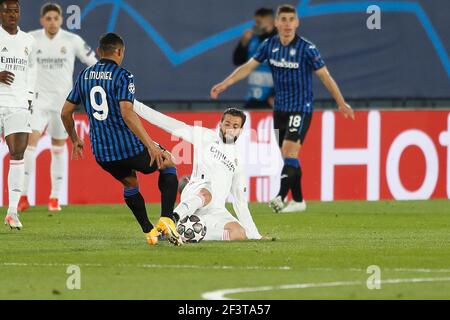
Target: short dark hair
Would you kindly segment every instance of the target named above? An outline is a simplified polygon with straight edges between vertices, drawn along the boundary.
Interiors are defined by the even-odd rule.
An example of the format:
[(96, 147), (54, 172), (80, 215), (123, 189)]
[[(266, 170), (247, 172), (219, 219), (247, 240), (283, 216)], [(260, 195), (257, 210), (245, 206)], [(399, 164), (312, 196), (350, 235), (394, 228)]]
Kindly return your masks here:
[(222, 123), (224, 120), (226, 115), (230, 115), (236, 117), (240, 117), (242, 120), (242, 124), (241, 128), (245, 126), (244, 125), (246, 122), (247, 117), (243, 111), (239, 109), (231, 107), (232, 108), (228, 108), (223, 114), (221, 121)]
[(278, 7), (277, 12), (277, 17), (282, 14), (285, 13), (292, 13), (297, 14), (297, 10), (294, 6), (289, 4), (285, 4)]
[(114, 33), (109, 33), (102, 35), (99, 41), (99, 48), (105, 55), (111, 54), (118, 49), (122, 48), (125, 44), (124, 41), (118, 34)]
[(0, 0), (0, 4), (1, 6), (4, 2), (11, 1), (17, 2), (17, 4), (20, 4), (19, 0)]
[(267, 17), (269, 16), (274, 17), (274, 10), (269, 8), (262, 7), (255, 12), (254, 16), (257, 17)]
[(56, 11), (61, 17), (62, 13), (62, 8), (59, 4), (55, 3), (49, 3), (51, 2), (44, 4), (41, 8), (41, 16), (45, 16), (48, 12)]

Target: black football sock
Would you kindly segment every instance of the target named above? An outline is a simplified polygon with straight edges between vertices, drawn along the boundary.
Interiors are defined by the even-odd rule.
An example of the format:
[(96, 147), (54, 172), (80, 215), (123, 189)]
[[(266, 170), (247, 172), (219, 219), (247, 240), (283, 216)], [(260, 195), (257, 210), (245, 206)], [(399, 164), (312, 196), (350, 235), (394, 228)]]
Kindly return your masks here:
[(158, 185), (161, 195), (161, 217), (167, 217), (173, 220), (173, 221), (178, 222), (179, 217), (176, 216), (179, 216), (173, 213), (178, 190), (178, 183), (177, 172), (175, 167), (171, 167), (160, 171), (160, 177), (159, 175)]
[(293, 200), (297, 202), (303, 202), (304, 198), (303, 199), (302, 184), (302, 169), (300, 164), (299, 167), (297, 170), (297, 175), (294, 177), (292, 187), (291, 189), (292, 191)]
[(284, 201), (293, 185), (293, 182), (298, 173), (299, 164), (298, 159), (291, 158), (287, 158), (284, 162), (285, 163), (281, 176), (281, 181), (280, 190), (278, 194), (282, 199)]
[(154, 228), (148, 217), (145, 205), (144, 199), (139, 191), (139, 188), (126, 188), (124, 191), (124, 195), (125, 201), (127, 205), (133, 213), (136, 219), (140, 225), (144, 233), (148, 233)]

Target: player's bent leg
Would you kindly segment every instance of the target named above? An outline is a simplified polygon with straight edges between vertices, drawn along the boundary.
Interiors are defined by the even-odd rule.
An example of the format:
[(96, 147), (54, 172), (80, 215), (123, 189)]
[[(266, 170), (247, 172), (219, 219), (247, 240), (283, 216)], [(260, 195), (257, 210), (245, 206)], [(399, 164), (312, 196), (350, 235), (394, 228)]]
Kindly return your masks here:
[(28, 199), (28, 193), (30, 180), (34, 173), (36, 168), (36, 148), (42, 133), (36, 130), (33, 130), (28, 139), (28, 145), (24, 154), (24, 180), (23, 184), (22, 195), (20, 198), (18, 206), (18, 211), (21, 212), (28, 210), (30, 206)]
[(235, 241), (240, 241), (247, 240), (247, 238), (245, 230), (238, 222), (230, 222), (225, 225), (224, 230), (224, 239), (222, 240)]
[(192, 192), (187, 191), (183, 193), (182, 200), (181, 202), (174, 211), (174, 216), (178, 217), (178, 220), (182, 219), (187, 216), (193, 215), (197, 211), (202, 208), (206, 206), (211, 203), (212, 197), (211, 193), (208, 189), (202, 188), (200, 189), (193, 189)]
[(191, 193), (186, 192), (183, 196), (183, 198), (181, 202), (174, 211), (181, 219), (184, 217), (194, 214), (198, 210), (205, 207), (212, 202), (212, 195), (210, 191), (206, 188), (202, 188)]
[[(182, 245), (182, 240), (176, 229), (177, 217), (174, 213), (174, 207), (176, 199), (178, 187), (178, 182), (177, 173), (171, 154), (158, 144), (157, 145), (162, 149), (166, 155), (163, 167), (159, 170), (160, 174), (158, 181), (158, 185), (161, 195), (161, 217), (155, 227), (160, 236), (164, 236), (173, 244), (177, 246)], [(156, 172), (158, 169), (155, 161), (149, 167), (150, 159), (148, 152), (146, 152), (137, 157), (134, 165), (136, 170), (145, 174), (150, 174)]]
[(132, 212), (141, 227), (144, 234), (146, 235), (147, 243), (151, 245), (156, 245), (158, 241), (159, 232), (151, 223), (148, 217), (145, 204), (145, 200), (140, 192), (139, 187), (137, 176), (134, 173), (133, 175), (125, 178), (121, 180), (124, 187), (124, 199), (127, 205)]
[(66, 146), (66, 139), (58, 139), (52, 138), (51, 159), (50, 171), (51, 183), (51, 193), (49, 198), (48, 209), (50, 212), (56, 211), (60, 211), (62, 210), (59, 204), (59, 198), (64, 176), (64, 153)]
[(246, 240), (247, 238), (246, 234), (244, 229), (236, 218), (225, 208), (212, 208), (201, 211), (200, 217), (204, 222), (207, 229), (204, 241), (237, 241)]
[(10, 167), (8, 177), (9, 205), (8, 211), (5, 220), (5, 224), (9, 225), (10, 228), (19, 230), (23, 227), (19, 219), (18, 212), (18, 205), (22, 192), (25, 168), (24, 163), (24, 154), (28, 141), (28, 133), (12, 133), (14, 134), (7, 135), (5, 139), (9, 148), (10, 156)]
[(161, 195), (161, 217), (156, 227), (169, 241), (175, 245), (182, 245), (182, 240), (176, 228), (176, 223), (178, 222), (179, 218), (178, 214), (174, 213), (174, 207), (178, 190), (178, 181), (177, 172), (175, 167), (170, 167), (160, 170), (158, 185)]
[(178, 182), (177, 171), (175, 167), (168, 167), (159, 171), (158, 187), (160, 191), (161, 195), (161, 217), (171, 218), (175, 223), (178, 222), (179, 217), (174, 216), (174, 207), (177, 195), (178, 189)]

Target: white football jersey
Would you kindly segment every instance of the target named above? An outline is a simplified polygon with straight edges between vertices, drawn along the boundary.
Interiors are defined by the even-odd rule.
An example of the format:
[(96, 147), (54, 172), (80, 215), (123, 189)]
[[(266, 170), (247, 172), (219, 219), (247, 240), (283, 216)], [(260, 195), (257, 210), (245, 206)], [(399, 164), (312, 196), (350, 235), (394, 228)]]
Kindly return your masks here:
[(135, 100), (134, 109), (137, 114), (151, 123), (159, 127), (175, 136), (192, 143), (194, 147), (193, 170), (190, 181), (203, 181), (208, 182), (211, 186), (212, 201), (209, 207), (214, 208), (225, 208), (227, 198), (231, 195), (233, 196), (233, 208), (240, 222), (246, 230), (248, 238), (253, 239), (260, 239), (261, 237), (254, 223), (248, 207), (247, 194), (248, 190), (246, 178), (243, 165), (238, 148), (236, 144), (226, 144), (217, 132), (210, 129), (197, 126), (190, 126), (177, 120), (164, 115)]
[(35, 103), (35, 108), (60, 112), (67, 97), (73, 87), (73, 77), (75, 61), (76, 58), (88, 66), (94, 65), (97, 61), (95, 53), (80, 36), (61, 29), (52, 40), (47, 36), (44, 29), (40, 29), (29, 33), (36, 39), (36, 58), (38, 67), (37, 86), (36, 84), (37, 99)]
[(20, 30), (15, 35), (11, 35), (0, 26), (0, 71), (9, 71), (15, 75), (12, 85), (7, 85), (0, 82), (0, 107), (29, 109), (29, 105), (28, 100), (33, 100), (34, 96), (36, 80), (35, 45), (35, 41), (32, 36)]

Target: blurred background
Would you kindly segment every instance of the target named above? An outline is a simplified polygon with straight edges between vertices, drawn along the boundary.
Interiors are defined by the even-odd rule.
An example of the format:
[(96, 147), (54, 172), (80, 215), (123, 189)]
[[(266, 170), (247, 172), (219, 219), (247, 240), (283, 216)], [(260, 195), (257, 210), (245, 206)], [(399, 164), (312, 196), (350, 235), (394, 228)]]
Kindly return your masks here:
[[(317, 45), (345, 95), (355, 108), (380, 107), (386, 108), (405, 107), (446, 107), (450, 98), (450, 38), (449, 25), (450, 0), (360, 1), (318, 0), (289, 1), (299, 7), (302, 23), (299, 33)], [(246, 100), (247, 84), (243, 82), (226, 93), (220, 102), (209, 101), (209, 89), (234, 69), (233, 53), (245, 31), (252, 28), (255, 10), (262, 7), (275, 8), (286, 1), (268, 0), (223, 1), (215, 0), (150, 0), (60, 0), (64, 9), (74, 4), (81, 8), (81, 28), (73, 31), (82, 36), (90, 46), (95, 47), (99, 36), (110, 30), (122, 35), (127, 43), (125, 66), (136, 75), (139, 99), (158, 103), (160, 108), (170, 110), (222, 109), (224, 104)], [(22, 28), (27, 31), (39, 28), (39, 9), (46, 1), (41, 0), (23, 1)], [(369, 15), (366, 10), (371, 3), (381, 6), (381, 30), (369, 30), (366, 25)], [(322, 84), (316, 83), (315, 88), (318, 108), (328, 108), (334, 106)]]

